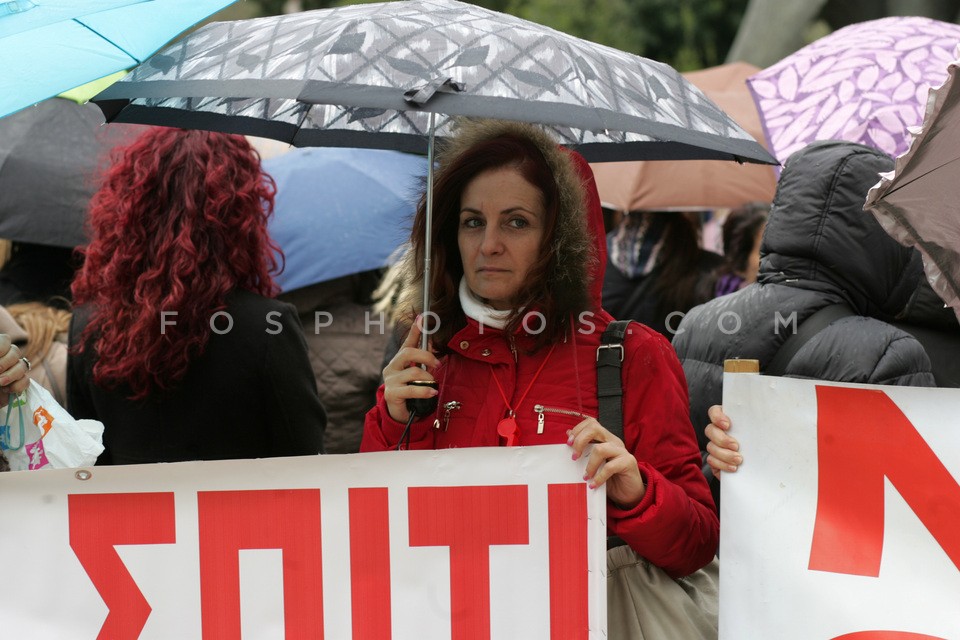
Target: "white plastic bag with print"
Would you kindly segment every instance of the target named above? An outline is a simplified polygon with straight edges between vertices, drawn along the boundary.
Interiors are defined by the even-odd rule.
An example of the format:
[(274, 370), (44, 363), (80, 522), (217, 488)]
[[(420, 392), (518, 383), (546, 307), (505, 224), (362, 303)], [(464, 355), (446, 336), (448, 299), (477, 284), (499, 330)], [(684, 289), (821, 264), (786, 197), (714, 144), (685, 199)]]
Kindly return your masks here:
[(61, 407), (47, 390), (32, 379), (29, 388), (19, 395), (11, 395), (7, 407), (0, 409), (0, 418), (4, 418), (0, 428), (0, 446), (9, 462), (12, 471), (25, 470), (71, 468), (93, 465), (104, 449), (102, 443), (103, 425), (100, 421), (74, 419), (65, 409)]

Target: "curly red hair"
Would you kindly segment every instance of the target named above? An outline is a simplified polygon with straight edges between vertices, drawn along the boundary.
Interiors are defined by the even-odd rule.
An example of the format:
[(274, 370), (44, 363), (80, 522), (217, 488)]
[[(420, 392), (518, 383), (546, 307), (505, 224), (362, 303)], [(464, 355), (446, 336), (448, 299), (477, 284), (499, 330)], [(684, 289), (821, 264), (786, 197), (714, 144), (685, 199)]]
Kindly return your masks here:
[[(191, 360), (203, 353), (211, 332), (210, 317), (225, 306), (225, 295), (238, 288), (271, 297), (279, 292), (270, 272), (277, 272), (279, 249), (268, 235), (267, 222), (273, 211), (275, 183), (261, 168), (259, 155), (242, 136), (154, 126), (118, 152), (90, 204), (88, 221), (93, 240), (81, 252), (86, 260), (71, 285), (75, 304), (90, 304), (92, 316), (76, 347), (79, 352), (93, 344), (97, 357), (93, 372), (96, 384), (113, 389), (122, 381), (133, 390), (132, 400), (145, 398), (152, 389), (168, 389), (185, 375)], [(175, 325), (161, 326), (161, 312), (177, 312)]]

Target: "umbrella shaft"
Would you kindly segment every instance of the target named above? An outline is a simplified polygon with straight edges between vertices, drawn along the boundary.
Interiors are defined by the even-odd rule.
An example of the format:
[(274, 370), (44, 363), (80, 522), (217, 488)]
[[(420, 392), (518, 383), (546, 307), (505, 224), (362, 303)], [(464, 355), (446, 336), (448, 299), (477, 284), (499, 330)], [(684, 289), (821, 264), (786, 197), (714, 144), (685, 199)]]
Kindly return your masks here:
[(425, 211), (423, 290), (422, 310), (423, 324), (421, 328), (421, 347), (424, 351), (428, 349), (430, 331), (427, 328), (427, 321), (430, 312), (432, 251), (433, 193), (434, 162), (435, 126), (435, 114), (430, 111), (429, 118), (428, 159)]

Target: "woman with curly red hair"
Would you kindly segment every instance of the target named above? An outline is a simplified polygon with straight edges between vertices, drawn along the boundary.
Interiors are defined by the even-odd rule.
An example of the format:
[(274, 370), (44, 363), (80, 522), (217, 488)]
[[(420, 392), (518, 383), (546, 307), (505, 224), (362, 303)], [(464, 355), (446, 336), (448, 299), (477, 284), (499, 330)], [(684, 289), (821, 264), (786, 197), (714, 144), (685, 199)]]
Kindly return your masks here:
[(83, 252), (85, 260), (71, 287), (77, 307), (70, 330), (71, 352), (68, 365), (68, 408), (76, 418), (93, 418), (105, 423), (104, 451), (97, 464), (121, 464), (316, 454), (321, 452), (326, 416), (319, 400), (299, 320), (293, 307), (269, 298), (279, 292), (271, 276), (277, 265), (267, 227), (276, 189), (263, 171), (257, 153), (242, 136), (153, 127), (120, 152), (90, 204), (89, 221), (92, 240)]

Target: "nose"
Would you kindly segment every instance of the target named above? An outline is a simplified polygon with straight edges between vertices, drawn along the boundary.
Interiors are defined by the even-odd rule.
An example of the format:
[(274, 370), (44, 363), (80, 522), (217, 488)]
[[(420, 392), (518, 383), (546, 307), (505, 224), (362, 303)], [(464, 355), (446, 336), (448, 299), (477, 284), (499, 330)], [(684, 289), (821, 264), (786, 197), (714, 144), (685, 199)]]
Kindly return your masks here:
[(503, 244), (500, 231), (496, 225), (487, 225), (484, 229), (480, 250), (483, 255), (497, 255), (503, 251)]

